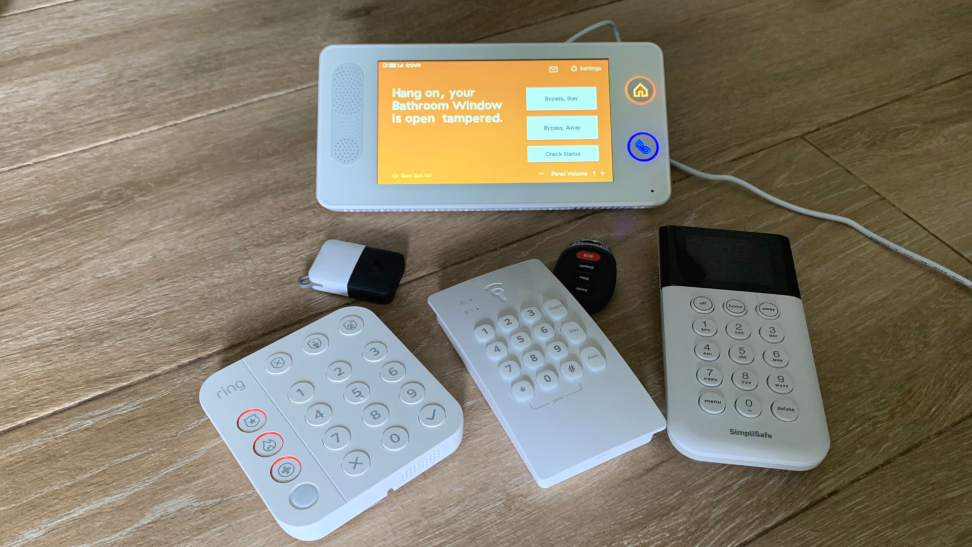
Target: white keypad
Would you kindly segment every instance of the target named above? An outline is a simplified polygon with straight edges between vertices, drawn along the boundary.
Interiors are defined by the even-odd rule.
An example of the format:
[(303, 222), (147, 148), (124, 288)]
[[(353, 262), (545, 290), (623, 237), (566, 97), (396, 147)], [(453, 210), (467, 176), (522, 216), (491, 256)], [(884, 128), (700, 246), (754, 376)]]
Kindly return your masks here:
[(499, 366), (499, 373), (502, 379), (506, 381), (511, 381), (520, 375), (521, 371), (520, 365), (515, 360), (512, 359), (501, 362)]
[(544, 309), (551, 318), (558, 321), (566, 317), (568, 314), (567, 308), (557, 299), (552, 299), (544, 302), (543, 307)]
[(524, 365), (531, 370), (535, 370), (546, 364), (546, 361), (543, 353), (538, 350), (532, 350), (523, 354), (522, 361)]
[(381, 439), (382, 446), (388, 450), (392, 451), (396, 451), (400, 450), (406, 446), (409, 438), (406, 429), (399, 427), (391, 427), (384, 432)]
[(606, 360), (600, 350), (595, 347), (588, 347), (580, 350), (580, 356), (586, 367), (593, 372), (597, 372), (603, 370), (606, 366)]
[(767, 342), (775, 344), (782, 342), (784, 340), (785, 334), (782, 326), (775, 324), (770, 324), (760, 327), (759, 332), (761, 338)]
[(389, 362), (383, 366), (380, 372), (380, 376), (385, 382), (394, 383), (399, 381), (405, 378), (406, 370), (403, 364), (399, 362)]
[(342, 469), (348, 476), (359, 476), (365, 473), (370, 468), (370, 458), (364, 451), (352, 451), (345, 455), (342, 461)]
[(692, 299), (691, 304), (692, 309), (700, 313), (707, 314), (712, 312), (714, 308), (713, 302), (707, 297), (699, 296)]
[(789, 362), (789, 356), (782, 348), (772, 348), (764, 351), (763, 356), (765, 363), (776, 368), (782, 368), (787, 366)]
[(382, 360), (387, 354), (387, 348), (383, 343), (377, 342), (373, 342), (366, 345), (363, 350), (362, 355), (365, 360), (372, 362), (377, 362)]
[(500, 317), (497, 323), (501, 332), (506, 333), (512, 332), (519, 327), (519, 320), (513, 315), (506, 315), (501, 317)]
[(495, 331), (491, 324), (481, 324), (475, 328), (475, 335), (476, 339), (482, 343), (485, 343), (493, 339), (495, 335)]
[(560, 365), (561, 374), (563, 378), (569, 381), (577, 381), (583, 376), (583, 368), (577, 361), (566, 361)]
[(713, 391), (711, 391), (702, 393), (699, 399), (699, 405), (703, 411), (709, 414), (717, 415), (722, 413), (725, 410), (726, 406), (725, 400), (721, 394)]
[(362, 382), (354, 382), (347, 386), (344, 392), (344, 397), (347, 402), (353, 404), (357, 404), (363, 402), (368, 399), (370, 392), (369, 386)]
[(534, 388), (532, 383), (528, 380), (524, 379), (513, 384), (511, 390), (515, 399), (520, 402), (525, 402), (530, 400), (534, 395)]
[(773, 402), (771, 409), (773, 415), (778, 419), (785, 422), (791, 422), (797, 419), (799, 412), (796, 403), (789, 399), (781, 399)]
[(712, 366), (708, 367), (702, 367), (697, 372), (697, 380), (703, 385), (709, 387), (717, 387), (722, 384), (723, 378), (722, 372), (720, 371), (718, 367)]
[(720, 351), (718, 345), (713, 342), (699, 342), (695, 347), (695, 353), (698, 358), (707, 361), (714, 361), (719, 357)]
[(362, 421), (368, 426), (375, 427), (382, 425), (387, 421), (389, 413), (388, 409), (385, 405), (374, 403), (365, 407), (362, 417)]
[(276, 481), (280, 483), (286, 483), (295, 479), (299, 476), (301, 469), (301, 464), (295, 457), (284, 457), (276, 461), (271, 467), (271, 477)]
[(419, 403), (425, 398), (425, 389), (421, 384), (412, 382), (403, 385), (400, 391), (399, 396), (402, 401), (403, 402), (410, 405)]
[(767, 379), (767, 384), (773, 392), (780, 394), (790, 394), (793, 390), (793, 380), (788, 374), (781, 372), (775, 372), (777, 373), (770, 374)]
[(510, 344), (513, 349), (517, 351), (521, 351), (529, 347), (532, 343), (531, 337), (528, 333), (524, 332), (519, 332), (514, 334), (510, 338)]
[(350, 432), (344, 427), (336, 426), (338, 427), (333, 427), (326, 431), (323, 437), (323, 443), (325, 447), (331, 450), (339, 450), (345, 447), (349, 444), (351, 439)]
[(446, 415), (445, 410), (440, 406), (433, 403), (422, 408), (419, 414), (419, 422), (426, 427), (432, 428), (440, 425), (445, 421)]
[(317, 427), (322, 426), (329, 422), (332, 416), (332, 410), (330, 406), (324, 403), (317, 403), (310, 407), (305, 414), (305, 421), (310, 425)]
[(779, 318), (780, 314), (778, 307), (774, 304), (766, 302), (764, 302), (757, 305), (755, 309), (758, 315), (763, 318), (769, 320), (773, 320)]
[(724, 305), (724, 309), (726, 313), (730, 315), (735, 317), (739, 317), (745, 315), (747, 311), (747, 307), (742, 301), (734, 299), (726, 301)]
[(508, 355), (508, 349), (505, 343), (501, 341), (494, 341), (486, 346), (486, 352), (489, 358), (494, 361), (499, 361)]
[(239, 416), (237, 420), (237, 425), (240, 430), (245, 433), (252, 433), (261, 429), (266, 423), (267, 419), (264, 411), (257, 409), (252, 409), (246, 411)]
[(759, 400), (752, 396), (744, 396), (738, 398), (735, 403), (735, 407), (738, 413), (744, 417), (749, 418), (756, 418), (761, 414), (762, 406)]
[(266, 371), (272, 374), (282, 374), (288, 371), (292, 365), (292, 359), (290, 355), (286, 353), (275, 353), (267, 358)]
[(747, 340), (751, 335), (751, 330), (748, 324), (743, 321), (731, 321), (726, 327), (726, 334), (735, 340)]
[(328, 346), (328, 338), (324, 335), (317, 332), (306, 337), (303, 342), (302, 347), (307, 354), (314, 355), (320, 354), (326, 350)]
[(577, 323), (572, 321), (564, 324), (561, 328), (561, 332), (566, 339), (572, 344), (580, 344), (586, 341), (587, 337), (586, 333), (583, 328)]
[(733, 373), (732, 378), (733, 384), (738, 388), (745, 391), (752, 391), (757, 387), (758, 383), (755, 373), (747, 370), (740, 370)]
[(546, 346), (547, 357), (554, 361), (559, 361), (568, 355), (568, 348), (563, 342), (555, 341)]
[(751, 364), (754, 360), (754, 352), (749, 346), (743, 345), (738, 345), (734, 346), (731, 346), (728, 353), (731, 360), (739, 364)]
[(277, 432), (269, 432), (258, 436), (254, 443), (254, 451), (258, 456), (265, 457), (269, 457), (278, 453), (281, 449), (283, 445), (283, 439)]
[(521, 310), (520, 315), (522, 321), (528, 325), (532, 325), (537, 322), (542, 318), (540, 311), (535, 307), (528, 307)]
[(325, 374), (328, 379), (333, 382), (343, 382), (351, 377), (352, 369), (351, 365), (349, 363), (342, 361), (337, 361), (328, 366)]
[(291, 387), (288, 393), (288, 396), (291, 401), (295, 403), (303, 403), (309, 401), (313, 396), (315, 392), (314, 386), (307, 382), (298, 382)]
[(554, 330), (552, 326), (546, 323), (541, 323), (533, 327), (534, 338), (541, 342), (546, 342), (553, 338), (555, 334)]
[(551, 369), (545, 369), (538, 372), (536, 378), (537, 385), (544, 391), (550, 391), (559, 386), (559, 378), (557, 372)]
[(695, 333), (701, 336), (708, 337), (716, 336), (717, 330), (717, 325), (713, 319), (705, 318), (699, 318), (694, 321), (692, 326)]

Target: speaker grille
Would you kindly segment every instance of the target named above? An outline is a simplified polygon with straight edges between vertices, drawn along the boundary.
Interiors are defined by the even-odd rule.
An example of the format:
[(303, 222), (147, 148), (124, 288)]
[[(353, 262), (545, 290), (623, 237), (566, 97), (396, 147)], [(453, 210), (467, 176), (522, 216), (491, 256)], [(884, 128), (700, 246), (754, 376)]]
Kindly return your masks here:
[(345, 63), (338, 66), (331, 75), (331, 157), (337, 162), (345, 165), (355, 163), (361, 156), (363, 135), (363, 95), (364, 77), (362, 69), (355, 63)]

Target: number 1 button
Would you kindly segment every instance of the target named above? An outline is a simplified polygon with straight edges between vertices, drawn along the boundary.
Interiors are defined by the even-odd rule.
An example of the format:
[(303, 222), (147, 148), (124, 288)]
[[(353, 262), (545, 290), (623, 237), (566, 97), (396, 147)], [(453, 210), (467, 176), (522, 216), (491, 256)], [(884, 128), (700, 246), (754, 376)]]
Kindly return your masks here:
[(431, 404), (422, 408), (419, 414), (419, 420), (424, 426), (432, 428), (441, 425), (445, 419), (445, 411), (439, 405)]

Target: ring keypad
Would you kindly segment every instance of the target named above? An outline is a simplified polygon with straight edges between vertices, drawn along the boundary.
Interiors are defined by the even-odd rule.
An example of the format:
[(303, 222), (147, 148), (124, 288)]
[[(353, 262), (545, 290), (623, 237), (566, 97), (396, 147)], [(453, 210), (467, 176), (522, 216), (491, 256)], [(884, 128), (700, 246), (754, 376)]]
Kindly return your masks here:
[[(695, 318), (682, 328), (690, 328), (695, 340), (692, 350), (697, 362), (694, 373), (700, 392), (699, 407), (706, 415), (718, 415), (727, 405), (726, 398), (740, 417), (751, 419), (760, 418), (787, 423), (796, 420), (799, 413), (796, 405), (790, 397), (801, 388), (795, 384), (792, 375), (785, 372), (790, 365), (790, 357), (786, 350), (786, 341), (784, 329), (780, 322), (781, 310), (775, 303), (758, 302), (753, 306), (733, 297), (722, 301), (711, 296), (696, 294), (688, 304)], [(769, 401), (771, 412), (764, 414), (762, 401)], [(724, 400), (719, 392), (713, 388), (718, 388), (727, 394)]]

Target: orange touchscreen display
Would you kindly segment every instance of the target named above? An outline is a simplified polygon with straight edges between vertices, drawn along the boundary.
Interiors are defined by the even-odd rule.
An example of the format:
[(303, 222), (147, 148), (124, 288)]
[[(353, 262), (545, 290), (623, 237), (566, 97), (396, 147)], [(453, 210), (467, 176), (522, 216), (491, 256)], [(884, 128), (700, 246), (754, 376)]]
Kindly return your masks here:
[(608, 60), (575, 60), (433, 61), (381, 61), (378, 65), (377, 151), (379, 184), (580, 183), (613, 181)]

